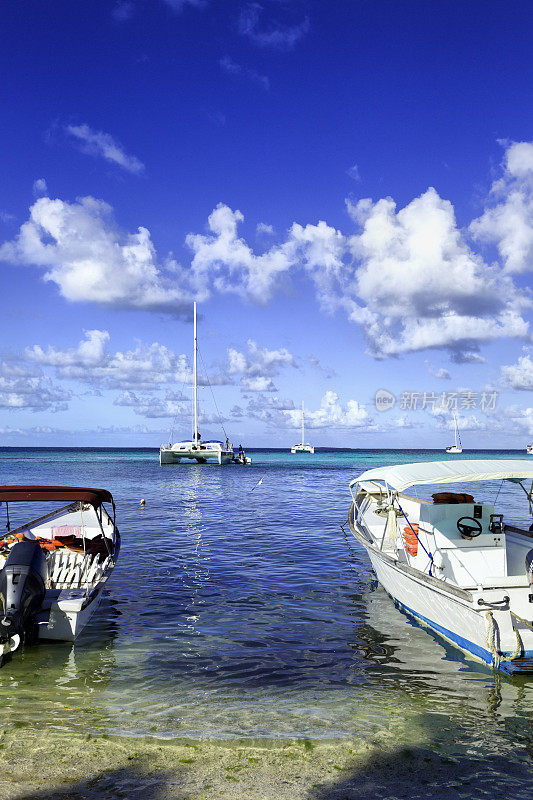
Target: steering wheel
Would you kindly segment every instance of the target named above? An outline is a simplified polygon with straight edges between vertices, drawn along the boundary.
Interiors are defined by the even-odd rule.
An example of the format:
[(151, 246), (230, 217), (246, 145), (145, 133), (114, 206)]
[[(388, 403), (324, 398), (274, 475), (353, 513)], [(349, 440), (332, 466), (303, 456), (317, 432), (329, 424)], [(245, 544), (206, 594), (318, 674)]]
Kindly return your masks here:
[[(457, 522), (457, 528), (463, 538), (470, 539), (479, 536), (482, 532), (482, 525), (479, 519), (467, 516), (463, 516)], [(467, 519), (468, 523), (465, 522)]]

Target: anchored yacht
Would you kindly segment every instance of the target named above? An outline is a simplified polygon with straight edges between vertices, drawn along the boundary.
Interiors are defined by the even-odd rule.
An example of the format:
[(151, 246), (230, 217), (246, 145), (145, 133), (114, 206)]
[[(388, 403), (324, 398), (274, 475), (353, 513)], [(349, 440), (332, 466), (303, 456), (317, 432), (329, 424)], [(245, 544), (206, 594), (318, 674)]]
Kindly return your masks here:
[(294, 445), (291, 449), (291, 454), (304, 453), (314, 454), (314, 446), (310, 445), (309, 443), (305, 443), (305, 437), (304, 420), (305, 416), (304, 409), (304, 403), (302, 400), (302, 416), (301, 439), (301, 443)]
[[(350, 529), (356, 539), (367, 551), (380, 583), (402, 609), (475, 658), (507, 672), (533, 673), (533, 535), (528, 522), (522, 528), (508, 522), (492, 502), (477, 501), (463, 487), (472, 484), (469, 490), (486, 496), (492, 481), (496, 499), (503, 484), (514, 485), (526, 495), (529, 515), (533, 515), (533, 465), (527, 460), (462, 460), (407, 464), (369, 469), (349, 484), (352, 498), (348, 519)], [(460, 485), (459, 491), (436, 491), (429, 502), (404, 492), (411, 487), (443, 484)]]
[(192, 412), (192, 439), (174, 443), (171, 441), (167, 444), (161, 445), (159, 455), (160, 465), (182, 463), (212, 463), (223, 465), (232, 463), (235, 459), (233, 448), (226, 437), (225, 445), (222, 441), (214, 440), (201, 441), (198, 425), (198, 418), (199, 414), (198, 403), (197, 362), (198, 349), (197, 336), (197, 315), (196, 302), (194, 302), (193, 315), (193, 389)]
[(462, 445), (460, 435), (458, 430), (457, 419), (454, 412), (454, 445), (447, 447), (445, 452), (449, 454), (458, 454), (462, 453)]

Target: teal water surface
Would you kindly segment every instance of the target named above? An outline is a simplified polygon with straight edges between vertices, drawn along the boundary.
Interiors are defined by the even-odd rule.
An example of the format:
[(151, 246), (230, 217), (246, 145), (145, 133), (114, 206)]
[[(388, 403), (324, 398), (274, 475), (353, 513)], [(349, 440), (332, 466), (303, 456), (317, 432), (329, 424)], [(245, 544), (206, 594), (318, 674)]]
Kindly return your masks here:
[[(385, 730), (393, 742), (428, 743), (443, 747), (458, 739), (479, 758), (497, 754), (516, 764), (529, 760), (532, 748), (533, 680), (523, 677), (501, 678), (406, 618), (377, 584), (366, 554), (341, 528), (349, 506), (348, 482), (363, 470), (383, 464), (442, 459), (446, 455), (432, 451), (318, 451), (314, 456), (277, 451), (254, 451), (252, 467), (193, 465), (159, 466), (156, 450), (28, 450), (0, 449), (1, 483), (71, 484), (108, 488), (114, 494), (123, 546), (101, 610), (76, 644), (44, 643), (19, 652), (0, 669), (0, 699), (4, 722), (51, 727), (60, 731), (90, 731), (154, 737), (304, 737), (309, 738), (372, 737)], [(499, 499), (508, 514), (523, 518), (526, 510), (520, 496), (501, 486)], [(527, 457), (522, 453), (475, 452), (461, 457)], [(21, 517), (23, 507), (11, 507), (12, 518)]]

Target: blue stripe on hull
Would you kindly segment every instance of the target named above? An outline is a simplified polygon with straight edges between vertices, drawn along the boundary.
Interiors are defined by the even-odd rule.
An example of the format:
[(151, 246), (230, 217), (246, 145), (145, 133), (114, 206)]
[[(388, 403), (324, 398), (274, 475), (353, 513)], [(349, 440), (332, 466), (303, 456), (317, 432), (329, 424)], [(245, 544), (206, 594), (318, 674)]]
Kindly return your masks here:
[[(475, 656), (490, 666), (494, 663), (492, 655), (489, 651), (462, 637), (452, 632), (422, 615), (416, 612), (395, 598), (393, 598), (398, 606), (403, 610), (423, 622), (429, 627), (437, 632), (464, 650)], [(500, 670), (510, 673), (533, 672), (533, 651), (527, 650), (518, 660), (523, 662), (514, 666), (512, 662), (502, 662), (499, 666)], [(523, 663), (526, 659), (531, 659), (531, 665)], [(502, 654), (505, 655), (510, 655), (509, 651)]]

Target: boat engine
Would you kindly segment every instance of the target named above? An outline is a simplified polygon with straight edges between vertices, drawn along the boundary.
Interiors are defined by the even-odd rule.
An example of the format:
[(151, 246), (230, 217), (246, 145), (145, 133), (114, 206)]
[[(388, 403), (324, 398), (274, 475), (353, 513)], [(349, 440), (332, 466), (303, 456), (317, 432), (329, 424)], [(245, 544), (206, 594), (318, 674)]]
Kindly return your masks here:
[(47, 574), (47, 566), (44, 554), (38, 542), (25, 540), (17, 543), (12, 547), (4, 566), (0, 571), (0, 644), (18, 640), (25, 641), (31, 640), (34, 629), (35, 616), (41, 607), (44, 599)]

